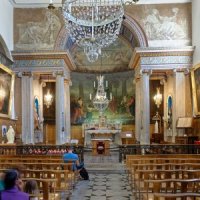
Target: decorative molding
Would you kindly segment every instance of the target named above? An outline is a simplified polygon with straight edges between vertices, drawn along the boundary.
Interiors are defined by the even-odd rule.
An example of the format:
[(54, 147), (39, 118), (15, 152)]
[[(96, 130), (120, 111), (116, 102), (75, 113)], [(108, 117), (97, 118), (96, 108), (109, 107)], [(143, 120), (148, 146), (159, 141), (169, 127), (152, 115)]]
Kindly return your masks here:
[(189, 46), (191, 47), (175, 48), (156, 48), (150, 47), (152, 48), (135, 48), (133, 55), (129, 64), (129, 68), (134, 68), (139, 64), (141, 68), (150, 69), (165, 69), (182, 68), (191, 67), (192, 63), (192, 58), (194, 50), (194, 47)]
[[(141, 27), (133, 18), (126, 14), (125, 15), (125, 20), (123, 21), (123, 25), (128, 28), (129, 28), (129, 29), (134, 36), (136, 36), (136, 40), (138, 41), (140, 47), (146, 47), (148, 46), (148, 42), (147, 37), (145, 34), (145, 33)], [(125, 36), (123, 35), (122, 35), (123, 37)], [(132, 42), (130, 41), (129, 41), (130, 43)]]
[(157, 56), (155, 57), (142, 57), (141, 60), (141, 66), (146, 65), (151, 65), (168, 64), (191, 64), (192, 62), (192, 57), (188, 56)]
[(25, 67), (29, 68), (40, 67), (46, 68), (47, 67), (52, 67), (56, 68), (57, 67), (61, 67), (65, 65), (64, 61), (59, 59), (42, 59), (38, 60), (16, 60), (13, 66), (14, 66), (14, 68), (16, 67), (21, 68), (25, 68)]
[(152, 74), (152, 70), (150, 69), (141, 69), (140, 71), (140, 75), (147, 74), (147, 75), (151, 75)]
[(33, 77), (33, 73), (31, 72), (23, 72), (22, 74), (22, 78), (24, 76)]
[[(18, 61), (21, 61), (22, 66), (29, 67), (33, 65), (33, 66), (42, 67), (50, 67), (53, 65), (57, 65), (56, 67), (65, 67), (67, 71), (70, 71), (76, 69), (76, 67), (68, 53), (65, 51), (39, 51), (35, 52), (33, 51), (31, 52), (12, 52), (12, 55), (14, 59), (15, 63)], [(16, 66), (16, 64), (15, 65), (15, 67), (20, 67), (18, 66), (20, 65)]]
[(173, 72), (174, 74), (179, 73), (185, 73), (183, 74), (188, 75), (190, 73), (190, 69), (186, 68), (176, 68), (172, 70), (174, 71)]
[(60, 76), (64, 77), (65, 76), (63, 71), (55, 71), (52, 73), (53, 77)]

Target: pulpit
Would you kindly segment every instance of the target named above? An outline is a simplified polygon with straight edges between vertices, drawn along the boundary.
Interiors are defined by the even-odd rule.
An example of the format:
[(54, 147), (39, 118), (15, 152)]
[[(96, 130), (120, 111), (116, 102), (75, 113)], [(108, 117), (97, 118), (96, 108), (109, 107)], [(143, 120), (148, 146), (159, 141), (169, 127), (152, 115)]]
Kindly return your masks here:
[(110, 149), (109, 151), (110, 145), (110, 139), (93, 139), (91, 140), (92, 144), (92, 155), (96, 156), (97, 155), (110, 155)]

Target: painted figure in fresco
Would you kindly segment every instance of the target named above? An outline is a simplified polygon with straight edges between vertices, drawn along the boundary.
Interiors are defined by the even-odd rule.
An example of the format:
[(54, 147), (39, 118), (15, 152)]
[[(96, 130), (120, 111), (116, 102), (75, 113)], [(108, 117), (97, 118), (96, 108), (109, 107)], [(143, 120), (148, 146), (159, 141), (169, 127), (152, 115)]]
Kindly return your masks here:
[(90, 102), (87, 107), (86, 118), (88, 121), (91, 121), (93, 116), (93, 113), (91, 113), (95, 110), (92, 104)]
[(116, 96), (113, 96), (111, 102), (110, 100), (109, 107), (110, 111), (114, 114), (115, 113), (117, 113), (117, 101), (115, 97)]
[(127, 101), (127, 97), (128, 96), (124, 95), (119, 106), (119, 113), (124, 113), (128, 112)]
[(61, 24), (59, 19), (56, 15), (51, 12), (48, 11), (48, 9), (45, 13), (45, 17), (43, 21), (39, 22), (28, 22), (25, 24), (18, 24), (20, 36), (18, 43), (21, 44), (27, 44), (31, 43), (36, 44), (48, 43), (52, 43), (56, 36), (54, 34), (54, 30), (58, 30), (61, 28)]
[(81, 97), (80, 97), (76, 100), (77, 99), (73, 99), (71, 102), (71, 123), (74, 124), (79, 124), (83, 123), (84, 119), (83, 103), (83, 101)]
[(134, 96), (131, 96), (127, 103), (129, 110), (129, 112), (131, 116), (135, 116), (135, 100)]
[(152, 39), (169, 39), (167, 40), (176, 39), (183, 39), (186, 37), (186, 33), (185, 33), (183, 28), (180, 24), (184, 25), (183, 26), (187, 23), (182, 21), (182, 23), (178, 24), (177, 21), (177, 17), (179, 10), (178, 8), (173, 8), (172, 11), (173, 15), (171, 16), (161, 16), (158, 10), (157, 9), (153, 9), (151, 14), (148, 15), (144, 21), (143, 19), (143, 21), (145, 25), (145, 29), (149, 38)]

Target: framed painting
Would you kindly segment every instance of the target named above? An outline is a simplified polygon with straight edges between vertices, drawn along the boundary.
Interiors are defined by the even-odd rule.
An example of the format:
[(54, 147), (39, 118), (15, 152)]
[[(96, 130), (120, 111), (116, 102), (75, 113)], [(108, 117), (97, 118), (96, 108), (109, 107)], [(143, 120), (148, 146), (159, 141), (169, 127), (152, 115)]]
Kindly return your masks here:
[(11, 111), (12, 103), (14, 88), (14, 82), (15, 76), (14, 72), (5, 66), (1, 64), (0, 65), (0, 117), (5, 117), (10, 118), (11, 116)]
[(200, 116), (200, 64), (199, 64), (195, 66), (194, 67), (191, 72), (192, 88), (193, 103), (194, 109), (194, 114), (198, 116), (199, 114)]

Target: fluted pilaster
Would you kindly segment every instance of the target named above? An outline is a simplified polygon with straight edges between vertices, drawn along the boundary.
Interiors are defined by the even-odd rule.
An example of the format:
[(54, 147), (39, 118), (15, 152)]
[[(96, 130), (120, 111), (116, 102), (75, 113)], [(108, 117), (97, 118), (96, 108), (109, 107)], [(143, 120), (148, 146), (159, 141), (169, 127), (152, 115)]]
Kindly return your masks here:
[(22, 75), (22, 142), (25, 144), (34, 144), (34, 128), (33, 109), (33, 78), (31, 74), (29, 73), (25, 73), (27, 74)]

